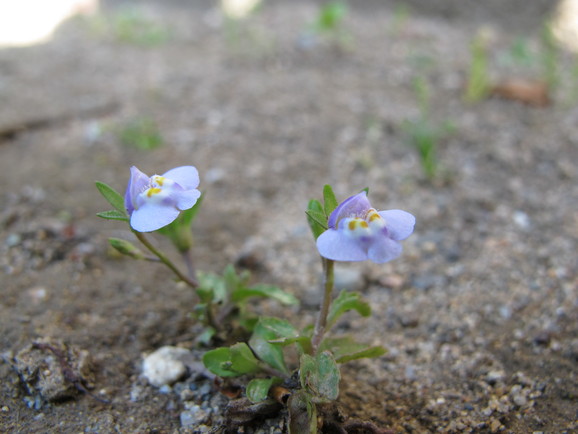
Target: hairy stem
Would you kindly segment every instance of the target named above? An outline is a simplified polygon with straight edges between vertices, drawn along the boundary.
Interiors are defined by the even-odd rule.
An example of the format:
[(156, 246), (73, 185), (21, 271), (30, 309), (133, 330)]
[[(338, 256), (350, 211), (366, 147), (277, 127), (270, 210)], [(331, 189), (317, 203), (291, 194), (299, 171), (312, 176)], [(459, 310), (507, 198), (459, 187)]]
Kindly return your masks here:
[(323, 258), (324, 276), (324, 294), (320, 309), (319, 315), (316, 322), (312, 339), (312, 349), (313, 355), (315, 355), (326, 331), (327, 319), (332, 298), (332, 293), (334, 285), (334, 261)]

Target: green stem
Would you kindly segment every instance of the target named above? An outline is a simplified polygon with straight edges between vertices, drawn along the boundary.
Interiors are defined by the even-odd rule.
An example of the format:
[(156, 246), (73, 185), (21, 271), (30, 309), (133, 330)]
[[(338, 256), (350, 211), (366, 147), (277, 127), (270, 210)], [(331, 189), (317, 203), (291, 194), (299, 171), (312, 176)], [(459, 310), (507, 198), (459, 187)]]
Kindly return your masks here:
[(163, 263), (170, 269), (171, 269), (176, 276), (183, 281), (188, 284), (191, 288), (195, 289), (198, 287), (198, 283), (194, 277), (190, 278), (185, 275), (173, 264), (171, 260), (149, 242), (149, 240), (145, 237), (144, 233), (132, 230), (139, 241), (150, 251)]
[(332, 299), (332, 293), (334, 285), (334, 261), (324, 258), (323, 261), (324, 273), (325, 271), (324, 280), (324, 294), (320, 309), (319, 315), (316, 322), (312, 339), (312, 353), (315, 355), (326, 331), (327, 323), (327, 318)]

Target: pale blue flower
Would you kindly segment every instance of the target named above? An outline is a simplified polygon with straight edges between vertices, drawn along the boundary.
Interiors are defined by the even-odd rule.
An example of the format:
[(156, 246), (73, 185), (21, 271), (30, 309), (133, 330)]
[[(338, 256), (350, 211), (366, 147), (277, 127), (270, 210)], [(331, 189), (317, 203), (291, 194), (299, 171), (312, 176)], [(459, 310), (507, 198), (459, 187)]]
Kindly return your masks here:
[(183, 166), (172, 169), (160, 176), (156, 175), (149, 177), (134, 166), (131, 169), (131, 175), (125, 195), (125, 206), (130, 218), (130, 224), (133, 229), (139, 232), (150, 232), (161, 228), (171, 223), (179, 216), (180, 212), (192, 208), (200, 197), (201, 193), (197, 188), (199, 184), (199, 177), (197, 169), (192, 166)]
[(337, 261), (362, 261), (368, 259), (376, 263), (384, 263), (395, 259), (401, 255), (402, 249), (400, 241), (405, 239), (412, 234), (415, 223), (415, 217), (410, 213), (400, 210), (377, 211), (372, 208), (365, 191), (346, 199), (330, 214), (328, 222), (328, 229), (317, 238), (317, 247), (322, 257)]

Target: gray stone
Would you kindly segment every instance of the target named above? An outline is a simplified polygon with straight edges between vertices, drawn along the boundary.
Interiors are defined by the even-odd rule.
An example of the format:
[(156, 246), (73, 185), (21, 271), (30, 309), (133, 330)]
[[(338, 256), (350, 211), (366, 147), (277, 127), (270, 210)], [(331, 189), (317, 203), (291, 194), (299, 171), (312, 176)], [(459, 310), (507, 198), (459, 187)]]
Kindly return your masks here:
[[(13, 359), (15, 369), (31, 395), (36, 396), (37, 394), (44, 400), (53, 402), (74, 397), (79, 393), (79, 383), (90, 389), (93, 378), (90, 356), (88, 352), (66, 344), (58, 340), (45, 339), (35, 342), (22, 349)], [(35, 409), (39, 406), (36, 399), (33, 405)]]

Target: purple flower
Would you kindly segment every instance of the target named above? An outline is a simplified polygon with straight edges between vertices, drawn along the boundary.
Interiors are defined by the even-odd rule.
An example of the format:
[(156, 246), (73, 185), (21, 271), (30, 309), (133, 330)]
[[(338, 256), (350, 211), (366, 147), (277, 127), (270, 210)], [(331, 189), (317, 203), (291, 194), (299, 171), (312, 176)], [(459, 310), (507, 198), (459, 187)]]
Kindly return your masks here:
[(183, 166), (172, 169), (161, 176), (157, 175), (149, 177), (134, 166), (131, 166), (131, 175), (125, 195), (125, 206), (130, 218), (130, 224), (133, 229), (139, 232), (150, 232), (161, 228), (171, 223), (179, 216), (180, 212), (192, 208), (202, 194), (196, 189), (199, 184), (199, 177), (197, 169), (192, 166)]
[(415, 217), (410, 213), (400, 210), (377, 211), (372, 208), (365, 191), (346, 199), (329, 216), (328, 224), (329, 228), (317, 238), (317, 247), (322, 257), (337, 261), (362, 261), (368, 259), (376, 263), (384, 263), (395, 259), (401, 255), (402, 247), (399, 241), (404, 240), (412, 234), (415, 223)]

